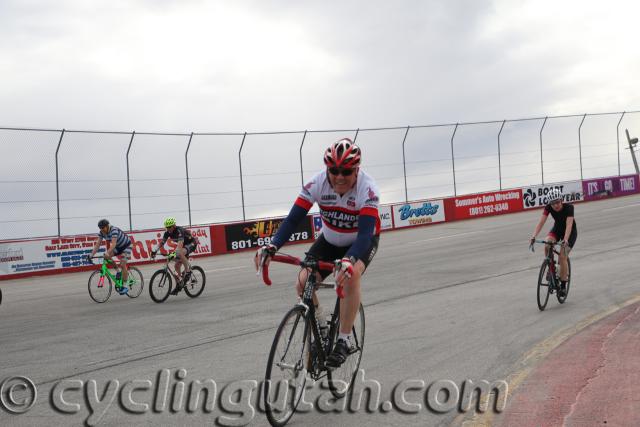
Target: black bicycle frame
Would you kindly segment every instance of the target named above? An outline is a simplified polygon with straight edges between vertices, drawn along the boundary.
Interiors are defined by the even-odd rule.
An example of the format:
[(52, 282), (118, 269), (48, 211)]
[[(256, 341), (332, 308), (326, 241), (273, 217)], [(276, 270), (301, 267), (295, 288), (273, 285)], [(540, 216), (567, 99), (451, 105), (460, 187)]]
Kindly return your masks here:
[(340, 301), (337, 297), (331, 320), (328, 339), (328, 344), (325, 349), (324, 340), (321, 334), (315, 313), (315, 306), (313, 302), (313, 293), (316, 288), (317, 282), (316, 273), (318, 273), (318, 263), (314, 260), (302, 262), (302, 267), (307, 269), (308, 275), (303, 292), (302, 299), (302, 304), (306, 311), (306, 316), (311, 326), (311, 331), (314, 338), (314, 343), (318, 348), (318, 359), (320, 367), (324, 367), (327, 357), (327, 353), (332, 346), (336, 330), (337, 322), (335, 318), (337, 312), (338, 314)]

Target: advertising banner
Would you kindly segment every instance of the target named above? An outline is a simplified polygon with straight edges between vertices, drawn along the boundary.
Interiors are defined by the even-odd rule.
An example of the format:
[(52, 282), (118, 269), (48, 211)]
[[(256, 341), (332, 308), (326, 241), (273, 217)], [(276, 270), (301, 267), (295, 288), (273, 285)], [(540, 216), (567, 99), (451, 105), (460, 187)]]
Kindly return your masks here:
[[(226, 242), (227, 250), (231, 252), (233, 251), (251, 248), (257, 248), (270, 243), (272, 238), (276, 233), (284, 219), (271, 219), (267, 220), (263, 220), (232, 224), (225, 225)], [(312, 241), (314, 234), (312, 228), (311, 221), (308, 216), (299, 225), (288, 241)]]
[[(97, 239), (96, 235), (84, 235), (26, 241), (17, 241), (5, 243), (0, 243), (0, 275), (11, 274), (87, 266), (86, 255), (90, 254)], [(161, 240), (164, 230), (158, 231), (132, 232), (126, 233), (132, 241), (132, 258), (129, 262), (149, 261), (152, 248)], [(195, 227), (190, 229), (193, 235), (198, 238), (199, 245), (193, 255), (203, 255), (212, 253), (212, 244), (210, 236), (210, 227)], [(174, 250), (176, 246), (174, 242), (168, 242), (163, 253)], [(98, 253), (104, 252), (105, 246), (104, 241)]]
[(583, 188), (585, 200), (595, 200), (603, 198), (614, 197), (637, 193), (640, 187), (639, 182), (638, 175), (630, 175), (625, 176), (583, 180)]
[(562, 193), (564, 197), (564, 202), (569, 202), (584, 201), (584, 195), (581, 181), (571, 181), (573, 182), (558, 183), (522, 188), (523, 196), (523, 205), (524, 209), (528, 209), (542, 207), (547, 204), (547, 194), (553, 189), (559, 189)]
[(395, 228), (399, 228), (418, 225), (423, 225), (445, 221), (444, 205), (443, 200), (433, 200), (431, 201), (412, 203), (407, 203), (393, 206), (393, 222)]
[(453, 198), (447, 201), (447, 219), (450, 220), (455, 219), (455, 220), (486, 216), (495, 215), (520, 211), (523, 209), (522, 196), (522, 190), (513, 190), (493, 192)]
[(393, 229), (392, 215), (392, 211), (391, 206), (385, 205), (379, 207), (379, 215), (381, 230)]
[(322, 229), (322, 217), (318, 214), (314, 214), (313, 217), (313, 223), (314, 239), (317, 239)]

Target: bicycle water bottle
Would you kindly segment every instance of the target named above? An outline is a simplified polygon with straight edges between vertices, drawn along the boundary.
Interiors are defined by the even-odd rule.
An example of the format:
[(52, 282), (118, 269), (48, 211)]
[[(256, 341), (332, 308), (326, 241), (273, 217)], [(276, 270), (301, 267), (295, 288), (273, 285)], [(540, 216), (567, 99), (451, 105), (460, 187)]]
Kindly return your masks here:
[(117, 271), (117, 272), (115, 277), (117, 282), (118, 281), (121, 279), (121, 271)]

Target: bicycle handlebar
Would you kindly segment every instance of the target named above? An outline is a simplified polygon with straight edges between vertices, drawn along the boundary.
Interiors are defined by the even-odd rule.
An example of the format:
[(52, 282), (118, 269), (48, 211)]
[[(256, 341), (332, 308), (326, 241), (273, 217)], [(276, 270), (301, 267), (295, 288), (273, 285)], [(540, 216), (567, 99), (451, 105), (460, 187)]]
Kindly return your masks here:
[[(544, 240), (535, 239), (530, 245), (529, 247), (532, 252), (536, 252), (534, 250), (534, 243), (545, 244), (553, 247), (557, 246), (561, 246), (560, 241), (552, 242), (551, 242)], [(557, 253), (557, 251), (553, 250)]]
[[(322, 261), (321, 260), (310, 262), (306, 262), (297, 257), (284, 254), (275, 254), (270, 257), (272, 261), (295, 265), (302, 267), (312, 267), (312, 265), (317, 266), (317, 270), (332, 271), (336, 265), (332, 262)], [(257, 274), (258, 275), (262, 274), (262, 278), (266, 286), (270, 286), (272, 282), (269, 276), (268, 264), (265, 263), (266, 257), (263, 256), (259, 261), (259, 266)], [(336, 286), (336, 292), (339, 298), (344, 298), (344, 291), (342, 286)]]

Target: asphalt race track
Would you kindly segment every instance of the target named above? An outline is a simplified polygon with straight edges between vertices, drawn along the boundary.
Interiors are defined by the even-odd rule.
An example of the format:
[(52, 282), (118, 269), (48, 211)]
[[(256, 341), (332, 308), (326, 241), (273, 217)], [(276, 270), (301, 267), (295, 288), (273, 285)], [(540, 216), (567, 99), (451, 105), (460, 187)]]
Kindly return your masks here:
[[(538, 311), (535, 294), (538, 270), (543, 254), (540, 246), (534, 255), (528, 251), (528, 239), (541, 213), (537, 211), (457, 222), (382, 234), (379, 252), (364, 278), (363, 295), (366, 313), (366, 340), (362, 365), (366, 378), (382, 384), (381, 401), (389, 400), (394, 386), (404, 380), (422, 380), (426, 386), (447, 379), (460, 386), (466, 379), (512, 382), (527, 365), (540, 362), (534, 354), (544, 354), (543, 344), (582, 323), (640, 294), (638, 283), (640, 247), (640, 195), (575, 205), (579, 238), (571, 256), (573, 268), (571, 293), (563, 306), (552, 295), (545, 312)], [(89, 401), (79, 389), (67, 388), (64, 401), (81, 405), (75, 414), (63, 414), (51, 408), (52, 387), (62, 384), (75, 385), (96, 380), (99, 401), (108, 381), (118, 379), (120, 386), (131, 380), (158, 382), (159, 371), (170, 370), (173, 385), (176, 371), (183, 369), (184, 381), (214, 379), (219, 393), (234, 380), (263, 380), (268, 352), (279, 320), (296, 301), (292, 284), (296, 271), (291, 265), (272, 265), (273, 287), (266, 287), (258, 280), (251, 264), (253, 253), (245, 253), (200, 259), (195, 262), (207, 271), (207, 288), (199, 298), (192, 300), (182, 293), (158, 305), (150, 299), (147, 288), (137, 300), (113, 293), (108, 303), (95, 304), (87, 293), (87, 272), (0, 282), (4, 298), (0, 310), (0, 380), (17, 375), (31, 378), (38, 390), (36, 404), (26, 413), (14, 416), (0, 406), (0, 425), (50, 426), (55, 425), (82, 425), (89, 416)], [(454, 410), (438, 414), (425, 408), (423, 390), (408, 392), (407, 401), (423, 404), (419, 413), (405, 414), (393, 410), (323, 413), (316, 410), (294, 416), (289, 425), (373, 426), (388, 425), (460, 425), (472, 417)], [(230, 424), (218, 406), (209, 414), (200, 409), (190, 413), (183, 408), (171, 413), (168, 403), (164, 409), (135, 415), (119, 406), (117, 397), (99, 420), (101, 426), (140, 425), (199, 425)], [(134, 395), (138, 402), (154, 403), (151, 390), (138, 390)], [(257, 409), (250, 425), (267, 425), (266, 416)], [(326, 309), (331, 309), (336, 294), (326, 290), (322, 294)], [(285, 252), (301, 255), (306, 245), (286, 247)], [(142, 267), (146, 281), (158, 265)], [(26, 392), (15, 389), (15, 400), (20, 401)], [(242, 414), (225, 414), (238, 419)]]

